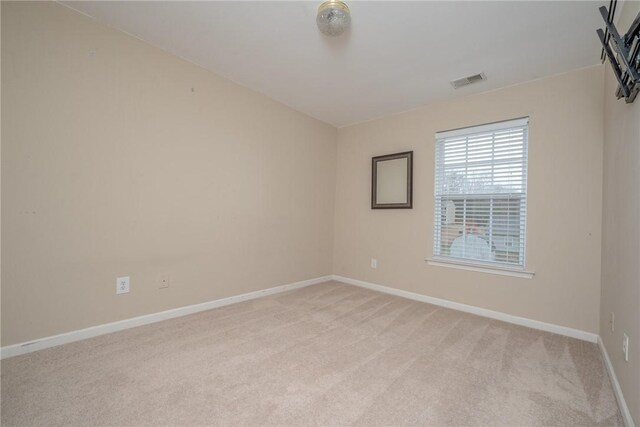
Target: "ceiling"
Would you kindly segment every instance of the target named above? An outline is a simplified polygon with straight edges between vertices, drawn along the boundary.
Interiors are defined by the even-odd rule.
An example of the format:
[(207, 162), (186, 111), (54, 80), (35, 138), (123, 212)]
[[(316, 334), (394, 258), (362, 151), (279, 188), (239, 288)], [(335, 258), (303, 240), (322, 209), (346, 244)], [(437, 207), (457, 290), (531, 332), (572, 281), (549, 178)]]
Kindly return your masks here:
[[(582, 1), (454, 2), (348, 1), (352, 16), (352, 30), (338, 38), (328, 38), (318, 31), (314, 21), (319, 1), (282, 2), (260, 1), (256, 2), (104, 1), (62, 2), (68, 6), (249, 88), (257, 91), (318, 119), (339, 127), (404, 111), (439, 100), (490, 90), (599, 63), (600, 47), (595, 31), (603, 25), (597, 8), (607, 2)], [(487, 81), (455, 90), (448, 82), (479, 72), (486, 73)]]

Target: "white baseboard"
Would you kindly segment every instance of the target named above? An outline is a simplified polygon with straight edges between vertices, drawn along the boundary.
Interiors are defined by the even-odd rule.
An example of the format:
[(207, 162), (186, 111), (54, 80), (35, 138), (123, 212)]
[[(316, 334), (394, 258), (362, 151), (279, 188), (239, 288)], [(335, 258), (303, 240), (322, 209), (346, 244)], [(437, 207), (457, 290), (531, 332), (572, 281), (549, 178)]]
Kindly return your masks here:
[(0, 348), (0, 358), (3, 359), (85, 339), (118, 331), (200, 312), (215, 308), (295, 289), (331, 280), (333, 276), (323, 276), (317, 278), (301, 281), (243, 294), (192, 305), (177, 308), (132, 318), (73, 331), (32, 341), (11, 345)]
[(598, 336), (598, 344), (602, 353), (605, 365), (612, 383), (614, 393), (622, 414), (626, 427), (635, 427), (633, 419), (625, 400), (612, 364), (607, 351), (600, 336)]
[(252, 292), (211, 301), (150, 314), (69, 332), (0, 348), (0, 358), (3, 359), (89, 338), (118, 331), (195, 313), (244, 301), (278, 293), (332, 280), (406, 298), (478, 315), (536, 329), (542, 330), (596, 343), (599, 339), (596, 334), (499, 312), (415, 293), (336, 275), (329, 275)]
[(336, 275), (329, 275), (316, 278), (278, 286), (266, 289), (168, 310), (69, 332), (0, 348), (0, 359), (21, 355), (56, 346), (127, 329), (200, 312), (240, 302), (304, 287), (332, 280), (418, 301), (424, 302), (505, 322), (554, 333), (591, 342), (598, 343), (603, 355), (604, 362), (612, 383), (615, 395), (621, 410), (626, 427), (635, 427), (634, 423), (624, 397), (606, 349), (601, 339), (597, 334), (521, 317), (442, 299)]
[(410, 299), (428, 303), (452, 309), (502, 321), (562, 335), (594, 343), (598, 341), (598, 335), (593, 333), (535, 320), (494, 311), (487, 309), (446, 300), (389, 287), (336, 275), (332, 275), (333, 280), (377, 291)]

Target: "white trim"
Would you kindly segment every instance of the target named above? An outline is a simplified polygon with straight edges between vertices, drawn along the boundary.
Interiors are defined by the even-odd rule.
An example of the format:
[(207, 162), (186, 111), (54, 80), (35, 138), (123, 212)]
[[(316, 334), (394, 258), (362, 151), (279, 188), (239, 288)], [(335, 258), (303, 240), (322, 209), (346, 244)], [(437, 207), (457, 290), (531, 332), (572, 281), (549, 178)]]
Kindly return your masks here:
[(612, 364), (609, 357), (608, 353), (600, 336), (598, 336), (598, 344), (602, 353), (604, 362), (605, 365), (612, 383), (614, 394), (618, 404), (626, 427), (635, 427), (633, 419), (625, 400), (620, 386)]
[(441, 139), (461, 136), (465, 136), (471, 134), (489, 132), (497, 131), (517, 127), (523, 127), (529, 124), (529, 116), (521, 118), (479, 125), (437, 132), (435, 134), (436, 139)]
[(593, 333), (558, 325), (508, 314), (487, 309), (455, 302), (380, 285), (336, 275), (332, 275), (333, 280), (381, 292), (444, 307), (485, 317), (503, 321), (509, 323), (558, 334), (594, 343), (597, 342), (598, 335)]
[(198, 304), (191, 305), (82, 329), (0, 348), (0, 358), (3, 359), (89, 338), (101, 335), (191, 314), (236, 303), (332, 280), (402, 297), (477, 315), (550, 332), (591, 342), (597, 342), (598, 336), (592, 333), (499, 312), (442, 299), (384, 286), (336, 275), (329, 275), (229, 297)]
[(482, 266), (446, 260), (436, 259), (430, 259), (428, 258), (424, 260), (430, 265), (464, 270), (478, 272), (515, 277), (521, 278), (532, 279), (535, 274), (534, 272), (508, 269), (490, 266)]
[(333, 276), (324, 276), (316, 278), (283, 285), (229, 297), (177, 308), (91, 327), (31, 341), (7, 346), (0, 348), (0, 359), (3, 359), (85, 339), (165, 320), (188, 315), (248, 300), (296, 289), (331, 280)]

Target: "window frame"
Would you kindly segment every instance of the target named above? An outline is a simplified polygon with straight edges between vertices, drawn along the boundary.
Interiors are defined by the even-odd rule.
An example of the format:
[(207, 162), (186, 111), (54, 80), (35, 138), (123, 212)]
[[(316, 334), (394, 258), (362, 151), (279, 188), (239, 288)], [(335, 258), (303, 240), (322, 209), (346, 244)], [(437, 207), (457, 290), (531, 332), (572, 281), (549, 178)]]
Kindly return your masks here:
[[(513, 119), (450, 130), (435, 133), (434, 184), (434, 195), (433, 246), (433, 258), (426, 260), (432, 265), (460, 268), (466, 270), (478, 271), (520, 277), (532, 278), (534, 273), (525, 271), (526, 261), (528, 202), (528, 177), (529, 117)], [(444, 160), (440, 160), (439, 153), (440, 146), (446, 138), (456, 138), (467, 137), (519, 127), (524, 129), (522, 155), (522, 189), (520, 193), (478, 192), (443, 193), (439, 187), (442, 183), (439, 178), (444, 178)], [(510, 263), (506, 261), (482, 260), (472, 258), (456, 257), (442, 254), (443, 231), (442, 208), (445, 200), (462, 199), (467, 203), (467, 199), (487, 199), (489, 203), (488, 212), (488, 227), (492, 229), (494, 220), (493, 213), (496, 197), (506, 198), (508, 204), (512, 199), (512, 195), (518, 195), (517, 200), (520, 205), (519, 214), (525, 218), (519, 218), (519, 239), (522, 241), (518, 252), (518, 263)], [(496, 163), (494, 158), (491, 162), (492, 167), (491, 178), (495, 179), (493, 168)], [(490, 242), (495, 242), (495, 235), (491, 232)], [(465, 227), (468, 214), (464, 214), (463, 226)], [(469, 160), (465, 160), (466, 167)], [(494, 141), (492, 147), (496, 147)]]

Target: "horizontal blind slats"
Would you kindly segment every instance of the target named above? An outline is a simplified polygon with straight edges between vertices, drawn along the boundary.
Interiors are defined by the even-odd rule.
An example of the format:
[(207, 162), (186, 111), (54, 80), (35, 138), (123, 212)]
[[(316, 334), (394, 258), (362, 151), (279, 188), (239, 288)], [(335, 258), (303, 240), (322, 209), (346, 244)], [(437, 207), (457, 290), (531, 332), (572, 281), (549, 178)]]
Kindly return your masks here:
[[(518, 119), (517, 121), (494, 124), (436, 134), (435, 215), (434, 240), (434, 256), (461, 257), (466, 260), (524, 267), (526, 212), (526, 194), (528, 119)], [(459, 241), (465, 241), (465, 246), (458, 245)]]
[(527, 126), (529, 120), (527, 117), (523, 118), (477, 126), (446, 131), (436, 133), (436, 138), (450, 138), (454, 139), (463, 136), (468, 135), (471, 133), (480, 134), (488, 132), (493, 132), (501, 134), (509, 131), (513, 128), (521, 128)]

